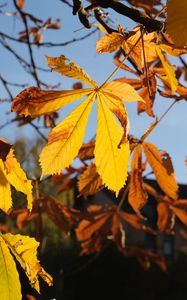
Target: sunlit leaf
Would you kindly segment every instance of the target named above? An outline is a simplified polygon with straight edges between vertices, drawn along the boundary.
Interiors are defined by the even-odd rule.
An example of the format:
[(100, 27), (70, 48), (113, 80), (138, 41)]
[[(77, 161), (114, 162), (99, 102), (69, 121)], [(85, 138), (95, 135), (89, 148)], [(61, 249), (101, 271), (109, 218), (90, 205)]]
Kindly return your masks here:
[(60, 73), (62, 75), (70, 77), (83, 81), (88, 84), (96, 88), (97, 87), (97, 83), (93, 80), (91, 78), (83, 69), (72, 61), (67, 58), (63, 55), (59, 56), (61, 57), (52, 57), (46, 56), (47, 60), (48, 66), (52, 68), (52, 72), (53, 71)]
[(52, 279), (50, 275), (44, 271), (39, 262), (37, 258), (37, 249), (39, 245), (39, 243), (33, 238), (31, 238), (27, 236), (23, 236), (19, 234), (13, 235), (9, 233), (1, 235), (1, 237), (7, 245), (16, 259), (24, 270), (30, 282), (31, 286), (37, 290), (39, 292), (40, 290), (38, 276), (42, 277), (44, 281), (46, 281), (48, 285), (52, 285)]
[(158, 216), (157, 223), (158, 229), (162, 232), (164, 232), (168, 234), (171, 234), (175, 223), (175, 219), (172, 211), (168, 203), (160, 202), (157, 206), (157, 212)]
[(163, 51), (172, 56), (179, 56), (185, 54), (187, 54), (187, 48), (181, 47), (177, 47), (174, 45), (167, 43), (162, 43), (158, 45), (160, 46), (160, 47)]
[(76, 156), (82, 144), (87, 123), (94, 99), (94, 94), (92, 94), (82, 103), (65, 119), (56, 126), (49, 135), (48, 144), (44, 147), (40, 156), (40, 161), (42, 168), (42, 176), (50, 174), (60, 173), (64, 168), (68, 167)]
[(128, 142), (122, 144), (120, 148), (117, 148), (121, 140), (123, 135), (123, 131), (121, 127), (105, 103), (105, 97), (101, 94), (98, 98), (98, 125), (96, 138), (95, 155), (95, 162), (97, 171), (100, 175), (105, 186), (114, 191), (117, 195), (125, 183), (127, 176), (128, 163), (130, 151)]
[(36, 87), (31, 87), (26, 89), (19, 94), (14, 98), (12, 107), (12, 111), (16, 111), (19, 115), (23, 115), (27, 116), (29, 115), (33, 117), (39, 116), (43, 114), (49, 113), (57, 110), (66, 105), (71, 103), (76, 100), (86, 95), (89, 95), (94, 89), (85, 89), (71, 90), (57, 91), (49, 90), (45, 91), (40, 89)]
[(172, 91), (174, 93), (177, 89), (178, 82), (175, 74), (174, 68), (168, 61), (161, 51), (159, 46), (156, 46), (156, 50), (161, 61), (167, 77)]
[(124, 82), (121, 82), (116, 80), (103, 85), (105, 86), (101, 89), (102, 93), (105, 93), (109, 95), (110, 96), (116, 97), (122, 100), (127, 102), (140, 101), (145, 102), (143, 99), (136, 91), (131, 85)]
[(32, 185), (31, 180), (28, 180), (25, 173), (16, 159), (12, 150), (11, 149), (6, 159), (5, 164), (6, 169), (7, 173), (7, 178), (10, 184), (15, 187), (17, 191), (19, 191), (23, 193), (27, 196), (27, 206), (30, 211), (32, 208)]
[(117, 50), (122, 44), (122, 43), (124, 40), (125, 39), (123, 35), (119, 33), (115, 32), (114, 32), (110, 34), (107, 34), (103, 36), (97, 41), (96, 50), (98, 54), (105, 52), (110, 53)]
[(147, 194), (144, 189), (143, 185), (142, 174), (142, 150), (141, 145), (138, 145), (135, 150), (133, 156), (132, 160), (131, 165), (132, 170), (130, 178), (130, 185), (128, 197), (128, 200), (131, 205), (135, 211), (136, 212), (139, 214), (141, 209), (145, 204), (147, 200)]
[(157, 147), (152, 144), (145, 142), (143, 144), (144, 151), (148, 162), (153, 170), (154, 173), (157, 181), (162, 190), (170, 197), (175, 200), (177, 197), (178, 190), (178, 186), (176, 181), (175, 176), (173, 169), (173, 166), (171, 169), (171, 159), (169, 164), (164, 161), (164, 158), (160, 155)]
[(6, 244), (1, 235), (0, 238), (0, 276), (1, 296), (0, 296), (2, 300), (21, 300), (22, 298), (21, 293), (21, 289), (19, 277), (14, 260)]
[(0, 158), (0, 209), (1, 209), (6, 213), (8, 213), (9, 210), (12, 206), (11, 189), (11, 188), (6, 175), (6, 172), (3, 161)]

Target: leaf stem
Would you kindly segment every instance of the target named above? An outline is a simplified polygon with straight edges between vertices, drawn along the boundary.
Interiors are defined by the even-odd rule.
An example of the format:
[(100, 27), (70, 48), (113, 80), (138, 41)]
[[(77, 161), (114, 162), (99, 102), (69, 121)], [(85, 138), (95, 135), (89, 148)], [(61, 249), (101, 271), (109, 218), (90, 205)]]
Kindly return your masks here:
[(121, 63), (117, 66), (114, 70), (105, 81), (99, 88), (99, 89), (103, 88), (103, 87), (115, 74), (121, 67), (128, 58), (131, 53), (138, 43), (140, 41), (141, 37), (141, 35), (136, 42), (130, 50), (125, 56)]
[(145, 139), (146, 138), (148, 137), (153, 130), (162, 120), (167, 114), (175, 104), (176, 104), (177, 100), (174, 100), (171, 104), (166, 110), (160, 117), (155, 124), (155, 126), (154, 126), (149, 130), (148, 134), (146, 134), (144, 133), (141, 138), (140, 140), (142, 143)]

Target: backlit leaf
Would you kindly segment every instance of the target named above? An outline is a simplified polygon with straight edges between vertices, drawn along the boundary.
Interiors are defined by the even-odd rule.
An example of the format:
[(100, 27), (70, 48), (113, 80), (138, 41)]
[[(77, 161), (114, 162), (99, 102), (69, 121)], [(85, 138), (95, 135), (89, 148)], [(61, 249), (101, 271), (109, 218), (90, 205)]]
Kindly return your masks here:
[(101, 189), (102, 185), (102, 180), (98, 173), (97, 173), (95, 164), (93, 163), (91, 163), (87, 168), (81, 175), (79, 180), (78, 183), (79, 192), (84, 195), (92, 195), (99, 191)]
[(0, 209), (1, 209), (6, 213), (8, 213), (9, 210), (12, 206), (11, 190), (10, 185), (7, 179), (6, 172), (3, 161), (0, 158)]
[(133, 156), (132, 160), (131, 165), (132, 170), (130, 178), (130, 185), (129, 189), (128, 200), (130, 204), (137, 213), (139, 214), (142, 207), (143, 207), (147, 200), (147, 194), (144, 189), (143, 185), (142, 174), (142, 150), (141, 145), (138, 145), (135, 150)]
[(95, 155), (95, 162), (97, 171), (100, 175), (105, 186), (114, 191), (117, 195), (125, 183), (127, 176), (128, 163), (130, 151), (129, 148), (129, 143), (122, 144), (120, 148), (117, 148), (121, 140), (123, 135), (123, 131), (121, 127), (105, 103), (105, 99), (102, 94), (98, 96), (98, 125), (96, 138)]
[(172, 91), (174, 93), (177, 89), (178, 82), (175, 74), (174, 68), (168, 61), (161, 51), (159, 46), (156, 46), (156, 50), (161, 61), (167, 77)]
[(175, 177), (175, 175), (172, 167), (172, 170), (171, 168), (171, 161), (168, 165), (164, 160), (164, 158), (160, 155), (157, 147), (152, 144), (145, 142), (144, 141), (143, 146), (144, 150), (147, 160), (151, 167), (156, 177), (156, 179), (158, 183), (161, 188), (167, 195), (173, 199), (177, 199), (178, 187)]
[(160, 202), (157, 206), (157, 212), (158, 216), (157, 223), (158, 229), (162, 232), (164, 232), (171, 235), (173, 227), (175, 223), (174, 220), (175, 220), (174, 217), (173, 213), (168, 204), (169, 203)]
[(186, 15), (187, 9), (187, 1), (185, 0), (179, 0), (181, 1), (173, 0), (168, 0), (167, 9), (168, 14), (167, 17), (166, 24), (167, 22), (167, 31), (170, 35), (177, 46), (187, 46), (187, 19)]
[(37, 258), (37, 249), (39, 245), (39, 243), (33, 238), (31, 238), (27, 236), (23, 236), (19, 234), (13, 235), (9, 233), (1, 235), (1, 237), (7, 245), (16, 259), (24, 270), (30, 282), (31, 286), (37, 290), (39, 293), (40, 289), (39, 286), (38, 276), (42, 277), (44, 281), (46, 281), (48, 285), (52, 285), (52, 279), (50, 275), (44, 271), (39, 262)]
[(21, 289), (18, 272), (17, 273), (16, 265), (12, 256), (6, 244), (1, 235), (0, 238), (0, 287), (1, 285), (0, 292), (0, 296), (2, 300), (21, 300), (22, 298), (21, 293)]
[(187, 54), (187, 48), (181, 47), (176, 47), (175, 45), (167, 43), (162, 43), (158, 45), (160, 46), (160, 47), (163, 51), (172, 56), (179, 56), (185, 54)]
[(122, 100), (117, 98), (112, 97), (105, 93), (104, 96), (107, 100), (107, 105), (111, 112), (113, 112), (117, 118), (120, 122), (124, 130), (124, 132), (121, 140), (118, 146), (118, 148), (120, 147), (122, 143), (126, 142), (127, 137), (129, 130), (129, 126), (130, 128), (127, 112), (125, 107), (123, 104)]
[(23, 193), (27, 196), (27, 206), (30, 211), (32, 208), (32, 185), (31, 180), (28, 180), (25, 173), (18, 162), (15, 157), (12, 149), (11, 149), (6, 159), (5, 164), (6, 169), (7, 173), (7, 178), (10, 184), (15, 187), (17, 191), (19, 191)]
[(119, 33), (115, 32), (114, 32), (110, 34), (107, 34), (103, 36), (97, 41), (96, 50), (98, 54), (105, 52), (110, 53), (117, 50), (122, 44), (122, 43), (124, 40), (125, 39), (123, 35)]
[(78, 99), (86, 95), (89, 95), (94, 89), (85, 89), (71, 90), (57, 91), (49, 90), (45, 91), (40, 89), (36, 87), (31, 87), (24, 90), (13, 99), (12, 111), (16, 111), (19, 115), (23, 115), (27, 116), (29, 115), (33, 117), (39, 116), (48, 113), (53, 112)]
[(115, 80), (104, 85), (102, 89), (101, 88), (102, 93), (105, 93), (109, 95), (110, 96), (116, 97), (122, 100), (127, 102), (140, 101), (145, 102), (131, 85), (124, 82), (122, 82)]
[(82, 144), (83, 139), (85, 130), (89, 115), (94, 99), (94, 94), (92, 94), (72, 112), (68, 116), (68, 117), (58, 124), (52, 131), (49, 136), (48, 140), (48, 144), (44, 147), (40, 156), (40, 161), (42, 168), (42, 175), (60, 173), (65, 168), (69, 166), (77, 154)]
[(83, 69), (72, 61), (67, 58), (63, 55), (59, 56), (61, 57), (52, 57), (46, 56), (48, 65), (52, 70), (53, 71), (60, 73), (62, 75), (70, 77), (83, 81), (88, 84), (96, 88), (97, 87), (97, 83), (93, 80), (91, 78)]

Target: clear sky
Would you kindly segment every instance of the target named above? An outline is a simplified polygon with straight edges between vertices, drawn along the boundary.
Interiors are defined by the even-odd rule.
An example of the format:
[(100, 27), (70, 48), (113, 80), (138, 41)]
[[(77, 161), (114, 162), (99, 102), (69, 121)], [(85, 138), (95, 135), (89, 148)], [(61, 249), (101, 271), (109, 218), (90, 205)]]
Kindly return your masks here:
[[(172, 158), (178, 181), (182, 183), (187, 183), (187, 168), (184, 164), (185, 157), (187, 154), (187, 102), (180, 102), (173, 108), (167, 116), (151, 134), (148, 141), (154, 144), (160, 149), (166, 150)], [(35, 47), (34, 54), (37, 64), (42, 67), (47, 67), (45, 59), (45, 54), (52, 56), (58, 56), (62, 54), (73, 60), (85, 69), (98, 83), (102, 83), (115, 67), (112, 62), (113, 60), (113, 54), (106, 54), (98, 55), (95, 50), (95, 46), (96, 42), (99, 37), (99, 33), (96, 33), (89, 38), (83, 41), (77, 43), (73, 43), (65, 47), (46, 48), (42, 49)], [(53, 21), (57, 18), (61, 19), (62, 26), (60, 30), (49, 30), (44, 33), (44, 41), (63, 42), (82, 36), (90, 31), (83, 29), (76, 16), (72, 15), (71, 8), (63, 4), (58, 0), (26, 0), (26, 4), (25, 9), (36, 17), (44, 19), (51, 17)], [(9, 81), (33, 85), (31, 78), (27, 73), (26, 74), (10, 53), (4, 51), (0, 44), (1, 62), (1, 66), (0, 73)], [(148, 117), (144, 114), (137, 116), (136, 111), (136, 104), (132, 103), (127, 105), (131, 126), (130, 133), (139, 137), (154, 119)], [(0, 136), (5, 138), (12, 142), (19, 136), (23, 136), (31, 140), (36, 134), (30, 126), (17, 128), (15, 122), (1, 130)], [(17, 17), (8, 17), (0, 14), (0, 31), (5, 32), (10, 35), (14, 36), (21, 30), (20, 23)], [(71, 88), (73, 81), (54, 73), (43, 73), (43, 79), (51, 84), (61, 83), (61, 89), (66, 89)], [(162, 98), (158, 96), (156, 102), (154, 110), (158, 118), (167, 108), (171, 104), (171, 100)], [(95, 134), (96, 120), (96, 108), (94, 108), (90, 118), (86, 135), (86, 140), (88, 140)], [(13, 118), (13, 113), (10, 114), (10, 106), (6, 103), (2, 103), (0, 126), (9, 120)], [(110, 16), (114, 21), (114, 26), (120, 22), (125, 28), (132, 25), (127, 18), (121, 18), (110, 10)], [(18, 53), (22, 54), (27, 58), (28, 55), (24, 46), (19, 43), (12, 42), (12, 45)], [(61, 113), (61, 119), (76, 106), (78, 102), (72, 106), (70, 106)], [(10, 12), (14, 12), (13, 6), (9, 0), (7, 8), (2, 9)], [(7, 95), (1, 83), (0, 83), (1, 97), (6, 99)], [(125, 76), (125, 72), (119, 71), (114, 78)], [(14, 95), (21, 91), (21, 88), (15, 87), (12, 90)], [(0, 5), (6, 2), (0, 1)]]

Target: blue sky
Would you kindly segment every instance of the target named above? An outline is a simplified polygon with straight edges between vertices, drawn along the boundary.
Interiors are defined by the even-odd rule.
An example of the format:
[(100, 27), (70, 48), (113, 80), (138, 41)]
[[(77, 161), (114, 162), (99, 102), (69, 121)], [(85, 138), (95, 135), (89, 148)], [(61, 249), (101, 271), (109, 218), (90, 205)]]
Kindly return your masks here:
[[(160, 149), (166, 150), (172, 158), (178, 182), (187, 183), (187, 168), (184, 164), (185, 157), (187, 154), (187, 140), (186, 136), (187, 122), (187, 104), (184, 102), (180, 102), (173, 108), (167, 116), (151, 134), (147, 141), (153, 143)], [(52, 56), (58, 56), (63, 54), (72, 59), (87, 71), (100, 85), (114, 69), (113, 60), (113, 54), (106, 54), (98, 55), (95, 50), (96, 42), (100, 34), (96, 33), (89, 38), (79, 43), (74, 43), (64, 47), (60, 47), (39, 49), (35, 46), (34, 53), (35, 59), (38, 65), (42, 67), (47, 67), (45, 59), (45, 54)], [(62, 26), (60, 30), (49, 30), (44, 33), (44, 41), (63, 42), (82, 36), (89, 32), (87, 29), (81, 29), (82, 25), (78, 21), (77, 17), (73, 16), (69, 7), (63, 4), (58, 0), (34, 0), (32, 1), (26, 0), (26, 10), (35, 16), (41, 18), (46, 19), (51, 16), (53, 21), (57, 18), (61, 19)], [(19, 64), (15, 60), (12, 55), (2, 50), (1, 46), (1, 68), (0, 73), (9, 81), (33, 85), (31, 77), (23, 71)], [(139, 138), (140, 136), (153, 120), (152, 118), (148, 117), (144, 114), (137, 116), (136, 111), (136, 103), (132, 103), (127, 105), (128, 112), (131, 126), (130, 132)], [(30, 126), (25, 126), (18, 129), (14, 123), (1, 130), (0, 135), (13, 143), (18, 136), (23, 136), (31, 140), (36, 134)], [(0, 15), (0, 30), (14, 36), (21, 30), (20, 23), (18, 19), (14, 17), (7, 17)], [(67, 89), (72, 87), (73, 80), (63, 77), (58, 74), (49, 72), (43, 74), (43, 79), (51, 84), (61, 83), (61, 89)], [(167, 108), (171, 104), (171, 100), (162, 98), (158, 96), (156, 102), (154, 110), (158, 118)], [(96, 121), (96, 108), (94, 107), (88, 126), (86, 134), (86, 141), (95, 134)], [(8, 104), (2, 103), (0, 126), (13, 117)], [(126, 29), (133, 25), (125, 18), (120, 18), (114, 13), (110, 12), (110, 16), (114, 21), (114, 26), (120, 22)], [(23, 54), (27, 59), (28, 55), (24, 46), (18, 43), (12, 42), (12, 45), (18, 53)], [(76, 104), (66, 107), (61, 114), (61, 119), (77, 105)], [(8, 96), (0, 83), (1, 99)], [(5, 10), (13, 12), (13, 7), (10, 0), (9, 5)], [(14, 95), (21, 91), (21, 87), (12, 89)], [(124, 76), (125, 72), (119, 71), (115, 78)], [(5, 1), (0, 1), (1, 5)]]

